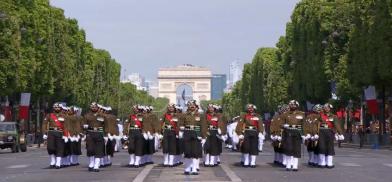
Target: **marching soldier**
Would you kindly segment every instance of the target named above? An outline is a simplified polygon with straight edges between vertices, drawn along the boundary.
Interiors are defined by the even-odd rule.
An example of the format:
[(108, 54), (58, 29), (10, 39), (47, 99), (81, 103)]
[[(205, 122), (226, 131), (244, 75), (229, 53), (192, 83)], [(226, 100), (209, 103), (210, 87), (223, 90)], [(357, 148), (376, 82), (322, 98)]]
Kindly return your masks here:
[(70, 108), (63, 105), (61, 106), (62, 110), (62, 114), (63, 113), (65, 117), (63, 134), (64, 144), (64, 155), (61, 160), (61, 167), (67, 167), (71, 166), (70, 160), (71, 154), (71, 150), (70, 133), (71, 125), (71, 121), (69, 117), (71, 115)]
[(221, 139), (219, 142), (219, 154), (216, 158), (215, 163), (215, 165), (219, 165), (221, 161), (220, 160), (220, 155), (222, 152), (222, 142), (226, 142), (228, 138), (227, 131), (227, 124), (228, 120), (225, 114), (223, 114), (223, 110), (221, 106), (217, 105), (216, 104), (216, 109), (215, 107), (219, 120), (219, 127), (218, 129), (219, 139)]
[(143, 129), (147, 134), (148, 138), (145, 139), (145, 150), (143, 163), (147, 165), (149, 164), (153, 164), (152, 157), (152, 156), (155, 152), (155, 139), (154, 135), (156, 135), (155, 130), (159, 131), (159, 121), (156, 115), (152, 113), (154, 107), (150, 106), (144, 106), (144, 112), (143, 116), (145, 121), (143, 125)]
[(287, 105), (282, 105), (284, 106), (278, 106), (278, 111), (272, 119), (271, 121), (270, 130), (272, 143), (274, 150), (275, 153), (274, 158), (274, 164), (281, 165), (283, 165), (283, 155), (282, 136), (283, 131), (282, 127), (284, 123), (283, 117), (282, 117), (285, 111), (286, 111)]
[(99, 108), (97, 103), (93, 102), (90, 106), (90, 112), (84, 115), (84, 122), (83, 128), (88, 130), (86, 140), (87, 155), (89, 158), (89, 171), (95, 172), (99, 172), (100, 162), (104, 155), (105, 142), (104, 138), (105, 118), (104, 114), (98, 112)]
[(179, 146), (177, 146), (178, 144), (178, 126), (179, 119), (174, 104), (169, 104), (167, 107), (167, 112), (162, 116), (161, 121), (163, 139), (162, 142), (162, 149), (164, 157), (164, 161), (163, 163), (164, 167), (173, 167), (174, 163), (175, 155), (179, 155), (177, 150)]
[(143, 116), (141, 112), (140, 111), (140, 106), (134, 105), (132, 108), (132, 112), (129, 118), (128, 122), (124, 123), (124, 132), (123, 130), (124, 135), (123, 139), (128, 141), (128, 152), (130, 156), (128, 167), (133, 167), (137, 168), (140, 167), (141, 158), (142, 158), (144, 151), (144, 139), (147, 138), (147, 134), (143, 131)]
[(113, 157), (115, 147), (116, 143), (116, 140), (115, 140), (119, 134), (118, 129), (117, 120), (116, 116), (111, 113), (112, 109), (111, 107), (106, 107), (104, 108), (105, 114), (105, 126), (104, 130), (105, 134), (105, 137), (107, 137), (106, 142), (106, 154), (103, 159), (103, 167), (111, 166), (112, 164), (111, 157)]
[(334, 146), (334, 133), (336, 132), (335, 136), (336, 140), (344, 140), (344, 138), (342, 130), (339, 123), (338, 124), (338, 120), (337, 116), (332, 113), (331, 110), (333, 107), (330, 103), (326, 103), (323, 108), (323, 112), (320, 113), (322, 121), (320, 122), (319, 127), (319, 140), (318, 144), (319, 160), (319, 167), (323, 168), (325, 167), (330, 168), (334, 168), (333, 161), (333, 156), (335, 155)]
[(256, 157), (259, 152), (258, 147), (259, 141), (259, 137), (264, 137), (263, 134), (264, 129), (262, 120), (260, 115), (256, 113), (256, 106), (252, 104), (247, 104), (247, 114), (243, 115), (237, 125), (236, 130), (237, 135), (239, 136), (241, 153), (243, 154), (244, 162), (243, 167), (249, 167), (256, 168)]
[(188, 109), (187, 113), (183, 116), (182, 120), (180, 120), (179, 124), (180, 128), (179, 137), (183, 139), (184, 147), (185, 169), (184, 174), (187, 175), (191, 174), (194, 175), (198, 175), (199, 160), (202, 156), (202, 147), (206, 140), (206, 123), (201, 115), (198, 111), (198, 107), (195, 100), (192, 100), (187, 102)]
[(319, 133), (318, 128), (320, 121), (321, 123), (321, 118), (320, 113), (322, 109), (322, 107), (320, 104), (316, 104), (313, 108), (313, 113), (310, 113), (306, 118), (306, 122), (305, 120), (303, 128), (305, 139), (305, 145), (307, 146), (307, 150), (309, 155), (308, 165), (312, 166), (316, 166), (318, 163), (318, 153), (317, 148), (319, 136), (318, 133)]
[(70, 140), (69, 139), (70, 147), (70, 160), (71, 166), (75, 166), (79, 165), (79, 157), (81, 154), (81, 139), (80, 135), (82, 132), (82, 128), (83, 118), (77, 115), (77, 112), (79, 112), (79, 108), (75, 107), (71, 107), (69, 110), (69, 115), (67, 119), (69, 120), (69, 124)]
[[(182, 160), (182, 156), (184, 149), (183, 143), (183, 139), (179, 137), (179, 134), (177, 134), (177, 140), (176, 138), (177, 143), (177, 147), (176, 151), (177, 151), (175, 156), (174, 158), (174, 162), (176, 166), (181, 165), (183, 164)], [(180, 121), (181, 121), (183, 117), (183, 108), (181, 106), (177, 105), (175, 106), (176, 114), (179, 122)], [(179, 133), (179, 127), (177, 127), (177, 133)]]
[(50, 157), (50, 168), (54, 168), (59, 169), (61, 168), (61, 159), (64, 155), (64, 149), (65, 145), (64, 142), (64, 138), (65, 138), (63, 134), (64, 128), (65, 115), (61, 112), (61, 107), (59, 103), (55, 103), (53, 106), (53, 113), (48, 114), (45, 118), (42, 125), (43, 139), (48, 141), (47, 142), (47, 150)]
[(284, 114), (283, 118), (284, 122), (284, 130), (282, 139), (283, 139), (284, 152), (286, 156), (286, 171), (294, 170), (292, 171), (298, 171), (299, 158), (301, 158), (301, 154), (302, 132), (302, 126), (304, 122), (305, 116), (304, 112), (298, 110), (299, 105), (298, 101), (293, 100), (289, 102), (289, 106), (290, 110)]
[(221, 143), (222, 135), (222, 129), (225, 135), (226, 134), (226, 130), (225, 125), (223, 121), (220, 121), (223, 119), (221, 114), (217, 113), (217, 111), (218, 107), (212, 104), (208, 104), (207, 111), (204, 119), (205, 119), (207, 126), (208, 129), (206, 142), (204, 145), (204, 151), (206, 155), (205, 156), (204, 166), (208, 167), (212, 167), (216, 166), (218, 156), (221, 154), (222, 150), (222, 141)]

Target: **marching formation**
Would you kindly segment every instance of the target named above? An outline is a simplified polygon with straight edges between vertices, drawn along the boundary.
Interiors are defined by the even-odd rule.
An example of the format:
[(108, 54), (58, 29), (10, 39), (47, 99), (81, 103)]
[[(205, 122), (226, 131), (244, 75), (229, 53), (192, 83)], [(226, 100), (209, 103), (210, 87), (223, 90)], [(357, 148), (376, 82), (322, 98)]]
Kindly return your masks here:
[[(82, 141), (85, 141), (86, 151), (89, 161), (88, 170), (94, 172), (99, 172), (100, 168), (111, 166), (113, 154), (122, 147), (128, 151), (129, 155), (128, 167), (135, 168), (154, 163), (151, 156), (161, 148), (163, 155), (162, 163), (164, 167), (172, 167), (184, 164), (184, 175), (199, 175), (200, 163), (205, 167), (214, 167), (220, 164), (220, 157), (224, 142), (228, 148), (241, 151), (241, 163), (243, 167), (255, 168), (257, 155), (263, 150), (263, 146), (266, 135), (263, 122), (263, 117), (256, 112), (257, 108), (252, 104), (246, 105), (246, 113), (229, 120), (223, 113), (222, 106), (209, 104), (204, 112), (194, 99), (187, 102), (187, 110), (183, 113), (183, 108), (173, 104), (169, 104), (165, 113), (160, 118), (153, 113), (153, 106), (133, 105), (128, 119), (122, 124), (112, 112), (111, 107), (105, 107), (94, 102), (90, 106), (90, 111), (83, 116), (81, 114), (81, 109), (75, 106), (67, 107), (59, 103), (53, 104), (53, 112), (45, 117), (42, 128), (44, 138), (47, 142), (47, 150), (50, 157), (50, 168), (59, 169), (63, 167), (79, 165), (79, 157), (82, 153)], [(289, 171), (298, 171), (302, 144), (306, 145), (309, 156), (309, 166), (333, 168), (334, 140), (344, 140), (341, 127), (338, 123), (337, 118), (331, 111), (332, 104), (315, 105), (312, 112), (306, 113), (299, 110), (299, 103), (293, 99), (286, 105), (279, 106), (271, 121), (270, 130), (270, 136), (274, 150), (274, 163), (285, 168)]]

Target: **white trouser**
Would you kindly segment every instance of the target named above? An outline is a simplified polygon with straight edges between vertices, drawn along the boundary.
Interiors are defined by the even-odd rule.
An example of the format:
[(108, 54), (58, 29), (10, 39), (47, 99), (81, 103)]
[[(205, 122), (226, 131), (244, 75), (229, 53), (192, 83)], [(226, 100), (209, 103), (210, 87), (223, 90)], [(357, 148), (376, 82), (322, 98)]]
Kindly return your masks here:
[(135, 159), (135, 163), (133, 164), (137, 166), (140, 165), (141, 160), (141, 156), (136, 156)]
[(319, 163), (317, 163), (321, 166), (326, 166), (326, 156), (324, 154), (320, 154), (319, 157)]
[(192, 160), (193, 159), (185, 158), (184, 164), (185, 168), (185, 172), (191, 172), (192, 166), (193, 166), (192, 163), (193, 163)]
[(205, 158), (204, 163), (205, 165), (209, 165), (210, 163), (210, 154), (205, 154)]
[(327, 165), (328, 167), (332, 167), (333, 165), (333, 156), (327, 156), (326, 159)]
[(93, 168), (94, 166), (94, 157), (89, 157), (89, 168)]
[(134, 165), (135, 161), (135, 155), (134, 154), (130, 154), (129, 157), (129, 165)]
[(292, 160), (293, 169), (298, 169), (298, 167), (299, 159), (295, 157), (293, 157)]
[(165, 153), (164, 155), (163, 153), (164, 159), (163, 165), (164, 163), (164, 165), (168, 165), (169, 163), (169, 154)]
[(286, 164), (287, 162), (286, 167), (287, 169), (291, 169), (293, 165), (293, 163), (294, 157), (292, 156), (286, 156)]
[(53, 166), (56, 164), (56, 159), (55, 155), (50, 155), (50, 165)]
[(244, 165), (247, 166), (249, 165), (249, 154), (243, 154), (244, 160)]
[(256, 164), (256, 155), (251, 155), (250, 157), (251, 161), (250, 159), (250, 165), (255, 166)]
[(54, 164), (58, 167), (62, 166), (61, 165), (61, 159), (63, 158), (59, 157), (56, 157), (56, 164)]
[(175, 165), (174, 164), (174, 160), (175, 156), (173, 155), (169, 155), (168, 158), (168, 164), (171, 166)]
[(210, 156), (209, 166), (210, 165), (214, 165), (216, 161), (216, 156)]
[(100, 165), (101, 158), (95, 158), (94, 161), (95, 159), (94, 165), (94, 169), (99, 169)]

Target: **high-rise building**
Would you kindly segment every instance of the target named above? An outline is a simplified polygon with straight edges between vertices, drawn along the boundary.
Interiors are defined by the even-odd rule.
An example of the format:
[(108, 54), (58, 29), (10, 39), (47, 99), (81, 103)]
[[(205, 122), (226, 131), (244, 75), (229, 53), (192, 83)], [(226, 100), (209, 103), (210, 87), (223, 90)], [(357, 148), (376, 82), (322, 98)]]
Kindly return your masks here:
[(158, 97), (158, 91), (159, 87), (158, 86), (158, 82), (154, 81), (147, 80), (145, 81), (148, 94), (153, 97), (156, 98)]
[(126, 79), (121, 81), (123, 83), (131, 83), (136, 86), (137, 90), (142, 90), (147, 91), (145, 80), (145, 78), (138, 73), (130, 73), (132, 74), (128, 75)]
[(233, 85), (238, 81), (241, 79), (242, 73), (242, 69), (239, 62), (237, 61), (233, 61), (235, 62), (230, 63), (229, 74), (229, 84)]
[(225, 90), (225, 92), (231, 92), (231, 91), (233, 87), (237, 81), (241, 80), (242, 74), (242, 67), (238, 61), (233, 61), (235, 62), (231, 62), (229, 66), (229, 78), (227, 82), (227, 86)]
[(214, 74), (212, 75), (211, 84), (211, 88), (212, 86), (211, 93), (211, 99), (216, 100), (221, 99), (223, 97), (224, 91), (227, 85), (226, 82), (227, 82), (227, 78), (226, 74)]

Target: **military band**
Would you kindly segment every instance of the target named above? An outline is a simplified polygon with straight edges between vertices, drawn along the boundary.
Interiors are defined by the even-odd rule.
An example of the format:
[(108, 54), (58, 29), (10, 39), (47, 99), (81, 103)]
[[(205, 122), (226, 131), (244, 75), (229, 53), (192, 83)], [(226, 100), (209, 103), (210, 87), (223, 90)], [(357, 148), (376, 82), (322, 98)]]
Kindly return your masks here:
[[(240, 149), (242, 166), (256, 168), (256, 156), (261, 152), (265, 137), (263, 118), (256, 111), (256, 106), (252, 104), (246, 105), (246, 113), (231, 119), (227, 119), (221, 106), (210, 104), (203, 111), (194, 99), (187, 103), (187, 111), (183, 114), (182, 107), (169, 103), (164, 114), (159, 118), (154, 114), (152, 106), (133, 105), (128, 119), (122, 125), (112, 111), (111, 107), (102, 106), (94, 102), (90, 106), (90, 111), (82, 117), (80, 108), (75, 106), (67, 107), (61, 103), (54, 103), (53, 112), (48, 114), (44, 119), (42, 127), (43, 137), (47, 142), (47, 149), (50, 161), (49, 167), (59, 169), (63, 167), (79, 165), (79, 157), (82, 153), (82, 140), (86, 145), (86, 151), (89, 161), (88, 170), (94, 172), (99, 172), (101, 167), (111, 166), (114, 152), (120, 150), (123, 142), (129, 153), (128, 167), (136, 168), (153, 163), (152, 156), (157, 150), (162, 149), (164, 167), (174, 167), (182, 164), (184, 157), (184, 175), (199, 175), (200, 159), (204, 156), (204, 167), (213, 167), (219, 165), (223, 145), (227, 140), (227, 147), (234, 151)], [(300, 111), (298, 102), (293, 100), (286, 104), (279, 106), (271, 121), (270, 130), (270, 137), (275, 154), (273, 160), (275, 164), (285, 167), (287, 171), (298, 171), (302, 144), (306, 147), (308, 154), (308, 163), (310, 167), (333, 168), (334, 144), (334, 140), (344, 140), (343, 132), (336, 116), (332, 112), (333, 106), (328, 103), (324, 105), (316, 104), (310, 113)]]

